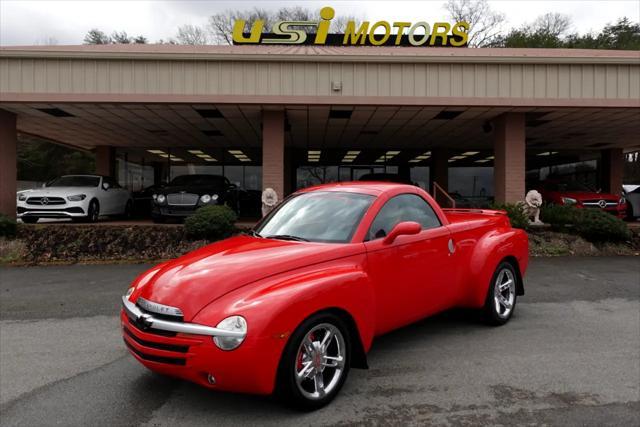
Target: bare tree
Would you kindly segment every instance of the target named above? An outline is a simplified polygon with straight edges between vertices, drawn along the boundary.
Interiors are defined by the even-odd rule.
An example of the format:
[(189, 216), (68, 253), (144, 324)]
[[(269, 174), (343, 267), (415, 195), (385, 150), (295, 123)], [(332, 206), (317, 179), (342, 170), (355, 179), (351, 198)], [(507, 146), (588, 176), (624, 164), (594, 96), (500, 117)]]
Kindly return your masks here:
[[(232, 32), (236, 20), (244, 20), (247, 26), (257, 20), (265, 21), (263, 31), (268, 32), (272, 31), (273, 24), (279, 21), (308, 21), (315, 22), (320, 21), (319, 10), (311, 10), (300, 7), (284, 7), (274, 11), (269, 11), (264, 9), (256, 8), (247, 11), (233, 10), (229, 10), (210, 16), (207, 28), (211, 36), (212, 41), (217, 44), (232, 44)], [(356, 18), (352, 16), (335, 17), (331, 22), (331, 31), (338, 32), (342, 32), (346, 27), (347, 22)], [(315, 27), (303, 27), (312, 34), (316, 31)]]
[(499, 41), (503, 26), (506, 20), (505, 14), (492, 10), (487, 0), (448, 0), (445, 7), (453, 21), (459, 22), (462, 21), (466, 22), (470, 25), (469, 34), (469, 45), (475, 47), (485, 47), (494, 45)]
[(558, 13), (547, 13), (540, 16), (535, 20), (531, 26), (532, 32), (536, 33), (545, 34), (550, 36), (559, 37), (566, 35), (571, 29), (572, 24), (570, 16)]
[(111, 44), (111, 38), (102, 31), (94, 28), (87, 33), (84, 38), (84, 44)]
[(176, 41), (178, 44), (189, 45), (204, 45), (208, 44), (208, 36), (207, 31), (203, 28), (195, 25), (187, 24), (178, 28), (178, 32), (176, 37)]
[(120, 31), (122, 32), (114, 31), (111, 36), (111, 43), (116, 44), (130, 44), (132, 40), (131, 39), (127, 34), (126, 31)]

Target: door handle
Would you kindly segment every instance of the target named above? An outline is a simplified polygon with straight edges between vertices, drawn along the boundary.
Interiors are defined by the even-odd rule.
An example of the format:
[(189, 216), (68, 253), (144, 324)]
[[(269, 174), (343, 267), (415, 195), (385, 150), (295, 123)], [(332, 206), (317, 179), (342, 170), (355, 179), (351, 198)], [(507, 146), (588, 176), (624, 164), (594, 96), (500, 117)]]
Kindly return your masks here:
[(453, 239), (450, 238), (448, 242), (448, 245), (449, 255), (452, 255), (455, 251), (455, 245)]

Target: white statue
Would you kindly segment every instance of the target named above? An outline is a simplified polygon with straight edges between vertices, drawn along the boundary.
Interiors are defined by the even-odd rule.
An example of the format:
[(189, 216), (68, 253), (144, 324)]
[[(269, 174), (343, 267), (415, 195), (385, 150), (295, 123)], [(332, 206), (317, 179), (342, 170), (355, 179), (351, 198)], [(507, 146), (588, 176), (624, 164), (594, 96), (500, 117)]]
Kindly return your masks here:
[(271, 188), (266, 188), (262, 194), (262, 213), (263, 217), (267, 215), (276, 205), (278, 202), (278, 198), (277, 194), (275, 190)]
[[(539, 225), (543, 224), (540, 218), (540, 208), (542, 204), (542, 196), (537, 190), (531, 190), (526, 194), (524, 203), (522, 203), (523, 208), (531, 224)], [(530, 219), (533, 218), (533, 220)]]

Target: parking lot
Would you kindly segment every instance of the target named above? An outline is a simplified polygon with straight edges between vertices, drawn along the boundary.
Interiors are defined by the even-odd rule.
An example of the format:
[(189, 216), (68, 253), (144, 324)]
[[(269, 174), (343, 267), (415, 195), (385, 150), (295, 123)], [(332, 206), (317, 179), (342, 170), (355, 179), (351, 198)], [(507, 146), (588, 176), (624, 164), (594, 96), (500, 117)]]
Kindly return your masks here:
[(462, 311), (449, 312), (378, 338), (369, 355), (370, 370), (352, 370), (344, 390), (330, 406), (314, 413), (299, 413), (286, 408), (268, 398), (212, 392), (184, 382), (162, 378), (147, 371), (128, 354), (121, 340), (118, 321), (119, 297), (136, 274), (149, 266), (141, 265), (34, 267), (0, 269), (0, 422), (2, 426), (78, 425), (143, 426), (196, 425), (467, 425), (471, 424), (640, 425), (640, 273), (638, 258), (533, 258), (527, 281), (527, 294), (519, 301), (514, 319), (502, 328), (490, 328), (476, 322), (470, 313)]

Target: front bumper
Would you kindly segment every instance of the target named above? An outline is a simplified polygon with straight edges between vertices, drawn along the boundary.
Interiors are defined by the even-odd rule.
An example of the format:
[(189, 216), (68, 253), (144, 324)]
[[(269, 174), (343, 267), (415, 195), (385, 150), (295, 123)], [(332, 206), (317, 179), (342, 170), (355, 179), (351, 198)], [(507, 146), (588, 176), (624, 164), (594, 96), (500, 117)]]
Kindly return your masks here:
[(43, 208), (37, 208), (17, 206), (16, 213), (17, 218), (27, 217), (50, 218), (74, 218), (86, 216), (86, 213), (82, 207), (54, 208), (49, 209)]
[[(123, 307), (121, 313), (121, 323), (124, 341), (131, 354), (148, 369), (162, 374), (187, 380), (212, 389), (259, 394), (270, 394), (273, 390), (280, 351), (277, 341), (271, 338), (257, 338), (249, 335), (237, 349), (230, 351), (223, 351), (214, 344), (212, 336), (218, 335), (237, 336), (238, 332), (226, 331), (198, 324), (169, 321), (156, 318), (142, 311), (134, 304), (123, 297)], [(209, 374), (215, 378), (215, 384), (208, 382)]]

